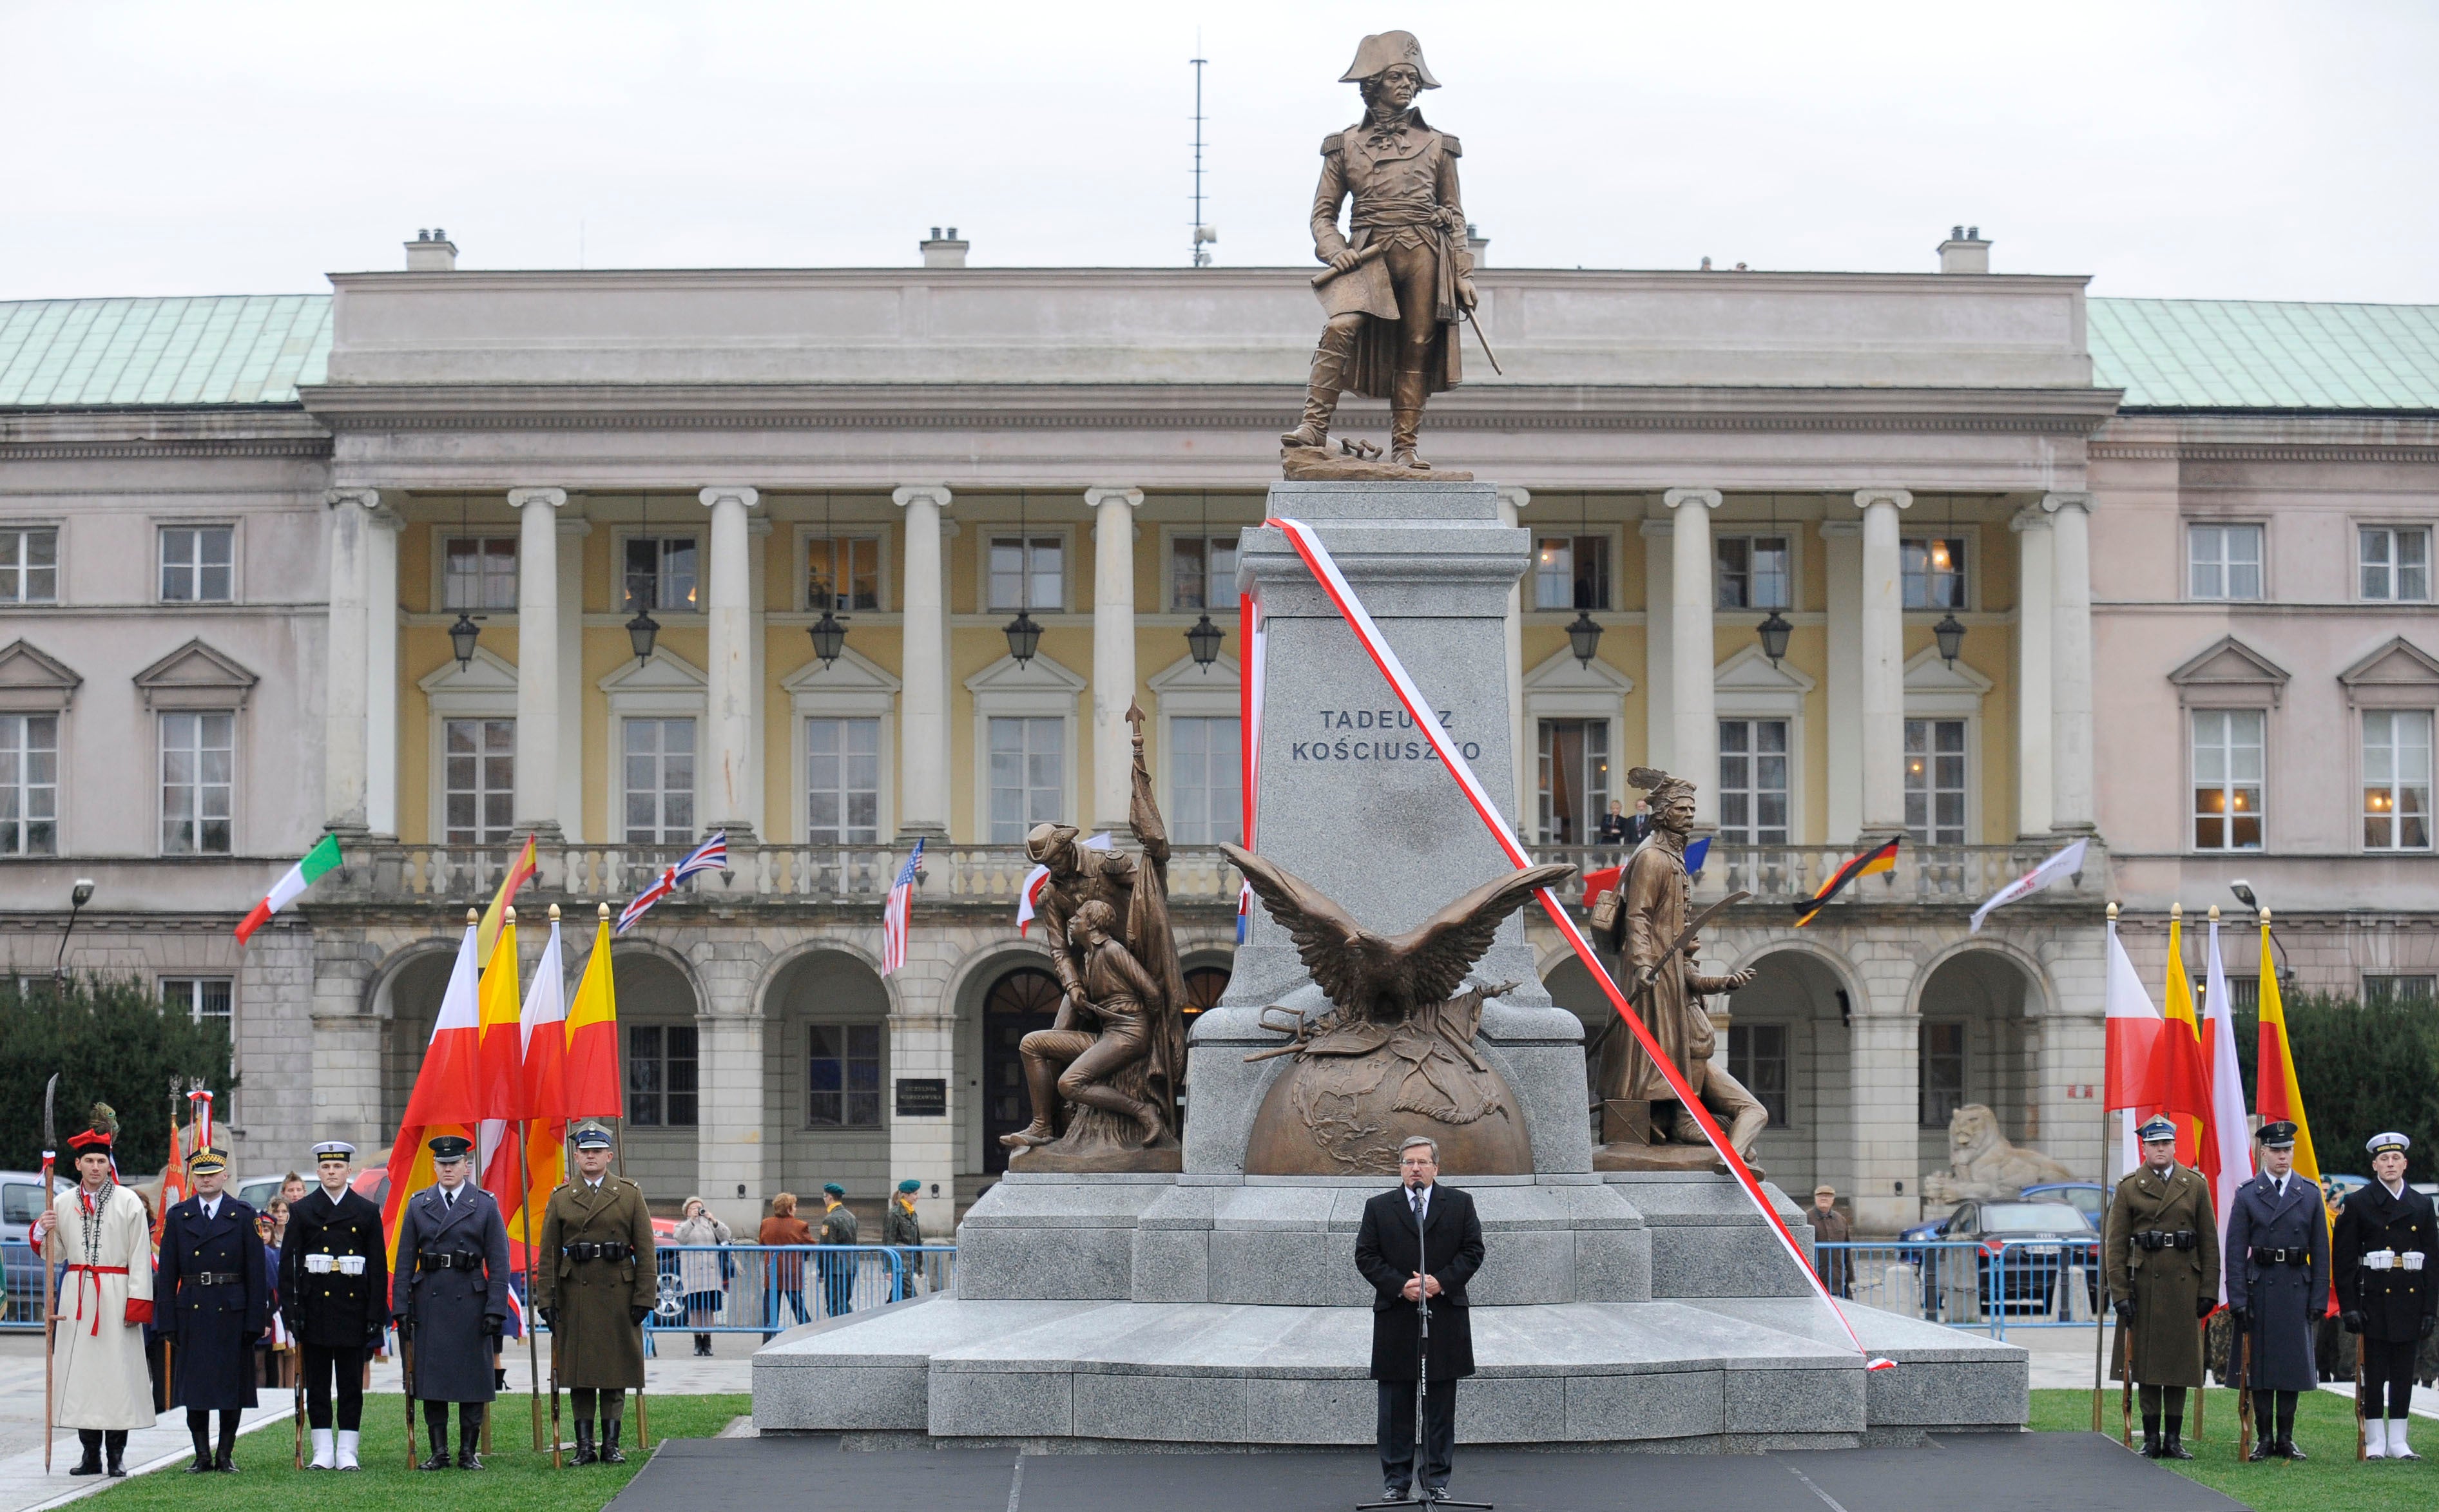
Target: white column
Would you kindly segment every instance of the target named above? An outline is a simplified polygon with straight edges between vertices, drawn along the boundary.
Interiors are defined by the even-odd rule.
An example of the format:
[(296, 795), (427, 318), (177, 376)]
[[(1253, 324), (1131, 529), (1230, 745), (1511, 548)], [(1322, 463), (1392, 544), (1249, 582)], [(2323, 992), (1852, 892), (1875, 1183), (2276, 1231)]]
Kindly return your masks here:
[(2018, 539), (2018, 560), (2015, 697), (2017, 834), (2028, 837), (2049, 833), (2053, 802), (2053, 625), (2055, 614), (2054, 533), (2049, 514), (2037, 507), (2019, 510), (2009, 523)]
[(398, 540), (404, 521), (394, 509), (375, 508), (367, 515), (364, 541), (366, 667), (365, 685), (366, 826), (373, 834), (393, 838), (397, 835), (399, 656), (398, 644)]
[(1862, 767), (1860, 716), (1862, 567), (1860, 521), (1825, 519), (1820, 526), (1826, 585), (1826, 761), (1827, 793), (1825, 840), (1832, 845), (1852, 845), (1861, 833), (1861, 778)]
[(951, 811), (949, 783), (948, 655), (942, 513), (952, 503), (951, 489), (941, 485), (917, 485), (895, 489), (892, 501), (905, 510), (904, 589), (900, 604), (902, 623), (901, 716), (899, 725), (901, 778), (898, 797), (899, 837), (947, 838)]
[(1723, 502), (1719, 490), (1705, 489), (1671, 489), (1664, 496), (1664, 505), (1674, 512), (1675, 527), (1672, 545), (1671, 649), (1673, 709), (1672, 772), (1696, 783), (1696, 827), (1701, 833), (1717, 828), (1718, 771), (1715, 676), (1713, 556), (1710, 513)]
[(517, 828), (555, 842), (560, 836), (559, 815), (560, 685), (558, 511), (565, 506), (566, 492), (557, 487), (509, 489), (507, 503), (521, 513), (518, 603), (518, 678), (513, 822)]
[(768, 643), (768, 545), (774, 527), (767, 513), (754, 517), (749, 526), (750, 627), (749, 678), (754, 693), (750, 705), (749, 759), (747, 765), (750, 785), (747, 816), (757, 833), (770, 840), (778, 827), (767, 821), (769, 796), (766, 717), (769, 705), (767, 652)]
[(2092, 693), (2089, 522), (2090, 493), (2056, 491), (2044, 496), (2041, 507), (2052, 515), (2055, 594), (2052, 625), (2052, 713), (2054, 727), (2052, 827), (2057, 831), (2089, 832), (2094, 829)]
[(1095, 486), (1085, 490), (1084, 503), (1095, 518), (1094, 663), (1091, 690), (1093, 778), (1091, 809), (1094, 828), (1125, 832), (1130, 805), (1131, 734), (1124, 717), (1136, 693), (1133, 513), (1145, 497), (1139, 489)]
[(753, 706), (757, 692), (753, 678), (749, 518), (759, 498), (756, 489), (739, 486), (713, 486), (701, 489), (699, 499), (711, 512), (707, 614), (707, 685), (708, 739), (703, 743), (698, 783), (706, 809), (704, 830), (726, 829), (733, 841), (753, 836)]
[(1674, 739), (1673, 617), (1674, 563), (1668, 543), (1673, 540), (1674, 525), (1670, 519), (1657, 518), (1643, 520), (1639, 530), (1646, 543), (1646, 646), (1645, 685), (1647, 722), (1645, 764), (1665, 771), (1677, 771)]
[(366, 515), (380, 503), (377, 491), (370, 489), (339, 489), (329, 492), (329, 667), (325, 742), (325, 809), (327, 827), (336, 832), (364, 832), (366, 828), (367, 755), (366, 736)]
[[(1509, 816), (1512, 826), (1522, 833), (1532, 833), (1528, 827), (1537, 809), (1534, 783), (1538, 763), (1525, 714), (1522, 680), (1521, 621), (1523, 578), (1510, 585), (1504, 621), (1504, 657), (1516, 806)], [(1530, 491), (1522, 486), (1503, 485), (1498, 488), (1500, 524), (1512, 529), (1521, 524), (1521, 512), (1530, 502)], [(1533, 572), (1529, 540), (1525, 574)]]
[(1856, 492), (1855, 503), (1863, 512), (1860, 631), (1860, 689), (1861, 828), (1864, 835), (1886, 836), (1905, 829), (1903, 796), (1903, 640), (1899, 512), (1912, 505), (1911, 492), (1901, 489), (1866, 489)]
[(557, 638), (562, 676), (560, 681), (558, 714), (560, 725), (558, 781), (559, 812), (563, 838), (570, 843), (582, 840), (583, 690), (587, 682), (583, 672), (582, 639), (584, 542), (593, 528), (586, 519), (562, 517), (557, 524), (562, 548), (558, 562), (559, 591)]

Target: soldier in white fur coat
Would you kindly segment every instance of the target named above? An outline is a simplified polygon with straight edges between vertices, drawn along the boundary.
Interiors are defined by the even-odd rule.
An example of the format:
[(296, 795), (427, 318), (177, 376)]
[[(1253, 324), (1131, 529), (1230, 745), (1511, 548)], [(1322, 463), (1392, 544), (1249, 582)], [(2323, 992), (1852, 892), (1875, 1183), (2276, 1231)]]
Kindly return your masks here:
[(43, 1218), (37, 1238), (47, 1260), (66, 1265), (52, 1307), (55, 1322), (52, 1362), (56, 1426), (78, 1429), (83, 1453), (72, 1475), (103, 1474), (124, 1476), (124, 1449), (130, 1430), (151, 1427), (155, 1418), (142, 1325), (151, 1319), (153, 1280), (149, 1226), (141, 1199), (116, 1182), (111, 1162), (116, 1121), (107, 1105), (96, 1105), (90, 1129), (70, 1138), (80, 1183), (57, 1198)]

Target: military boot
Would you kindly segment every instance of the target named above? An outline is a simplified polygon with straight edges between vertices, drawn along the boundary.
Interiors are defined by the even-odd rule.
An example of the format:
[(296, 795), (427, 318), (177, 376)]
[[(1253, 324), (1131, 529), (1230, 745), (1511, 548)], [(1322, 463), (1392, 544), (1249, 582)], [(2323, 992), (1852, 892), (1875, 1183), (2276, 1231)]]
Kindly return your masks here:
[(452, 1461), (449, 1451), (447, 1422), (445, 1416), (436, 1419), (427, 1417), (427, 1433), (430, 1443), (430, 1454), (417, 1467), (423, 1471), (439, 1471), (451, 1468)]
[(603, 1464), (621, 1465), (626, 1463), (626, 1457), (618, 1446), (623, 1423), (623, 1414), (618, 1417), (613, 1417), (603, 1421), (601, 1434), (600, 1459)]
[(127, 1431), (106, 1431), (103, 1435), (107, 1463), (107, 1475), (113, 1478), (126, 1478), (129, 1473), (124, 1465), (125, 1451), (129, 1434)]
[(187, 1423), (195, 1459), (187, 1468), (187, 1474), (209, 1473), (215, 1471), (214, 1455), (210, 1436), (208, 1414), (190, 1411), (187, 1414)]
[(103, 1471), (102, 1454), (103, 1443), (103, 1431), (79, 1430), (79, 1437), (82, 1452), (79, 1464), (66, 1472), (72, 1476), (100, 1475)]
[(1417, 455), (1417, 436), (1427, 386), (1425, 371), (1419, 366), (1399, 369), (1394, 380), (1392, 400), (1391, 458), (1392, 464), (1420, 471), (1428, 471), (1431, 465)]
[(2165, 1422), (2163, 1436), (2159, 1458), (2168, 1460), (2191, 1461), (2195, 1456), (2181, 1445), (2181, 1417), (2168, 1417)]
[(484, 1468), (478, 1450), (486, 1408), (482, 1403), (460, 1404), (459, 1446), (456, 1460), (457, 1468), (467, 1470), (480, 1470)]
[(589, 1466), (599, 1462), (595, 1443), (595, 1430), (593, 1420), (589, 1416), (579, 1418), (574, 1425), (576, 1448), (568, 1462), (571, 1467)]
[(1323, 448), (1327, 445), (1329, 429), (1336, 406), (1343, 392), (1356, 337), (1355, 329), (1326, 326), (1314, 353), (1309, 382), (1308, 396), (1299, 426), (1281, 436), (1282, 447)]
[(2143, 1441), (2140, 1452), (2147, 1459), (2157, 1459), (2161, 1457), (2162, 1445), (2159, 1415), (2145, 1414), (2143, 1418)]

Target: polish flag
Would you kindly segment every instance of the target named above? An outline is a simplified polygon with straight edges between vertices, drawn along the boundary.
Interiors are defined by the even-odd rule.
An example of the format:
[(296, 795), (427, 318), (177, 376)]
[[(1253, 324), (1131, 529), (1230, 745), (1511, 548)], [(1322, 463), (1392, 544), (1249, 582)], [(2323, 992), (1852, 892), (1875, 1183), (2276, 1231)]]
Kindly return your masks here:
[[(2212, 1185), (2219, 1232), (2226, 1233), (2238, 1188), (2252, 1176), (2250, 1130), (2219, 942), (2219, 918), (2214, 906), (2209, 922), (2204, 1009), (2210, 1044), (2209, 1075), (2210, 1105), (2200, 1168)], [(2226, 1300), (2223, 1255), (2218, 1295), (2222, 1305)]]
[(405, 1112), (392, 1146), (388, 1165), (389, 1186), (384, 1203), (383, 1229), (390, 1253), (396, 1254), (406, 1198), (435, 1183), (428, 1140), (445, 1132), (475, 1138), (482, 1113), (479, 1058), (480, 1015), (476, 923), (471, 910), (468, 923)]
[(2137, 1119), (2161, 1106), (2159, 1045), (2165, 1024), (2120, 940), (2114, 916), (2108, 923), (2108, 965), (2105, 987), (2104, 1110), (2121, 1111), (2122, 1148), (2119, 1174), (2130, 1172), (2140, 1161), (2132, 1130)]

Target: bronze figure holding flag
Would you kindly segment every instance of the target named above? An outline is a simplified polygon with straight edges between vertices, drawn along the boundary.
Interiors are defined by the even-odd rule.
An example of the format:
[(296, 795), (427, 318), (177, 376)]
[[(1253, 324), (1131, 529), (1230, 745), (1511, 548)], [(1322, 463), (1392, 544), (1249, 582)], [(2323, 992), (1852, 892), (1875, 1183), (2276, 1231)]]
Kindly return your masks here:
[[(1682, 857), (1695, 816), (1695, 784), (1650, 768), (1637, 767), (1629, 772), (1629, 784), (1647, 792), (1653, 828), (1627, 864), (1620, 885), (1620, 904), (1608, 944), (1619, 956), (1628, 980), (1620, 984), (1638, 1004), (1647, 1026), (1697, 1096), (1724, 1127), (1731, 1147), (1750, 1165), (1754, 1142), (1769, 1122), (1766, 1111), (1748, 1090), (1712, 1061), (1717, 1039), (1703, 998), (1708, 993), (1733, 993), (1754, 980), (1750, 968), (1713, 976), (1697, 970), (1700, 935), (1689, 931), (1690, 882)], [(1681, 1168), (1716, 1159), (1692, 1113), (1680, 1106), (1665, 1133), (1684, 1150), (1663, 1148), (1651, 1107), (1677, 1097), (1660, 1068), (1631, 1034), (1605, 1035), (1594, 1077), (1602, 1104), (1602, 1142), (1593, 1158), (1597, 1169)]]

